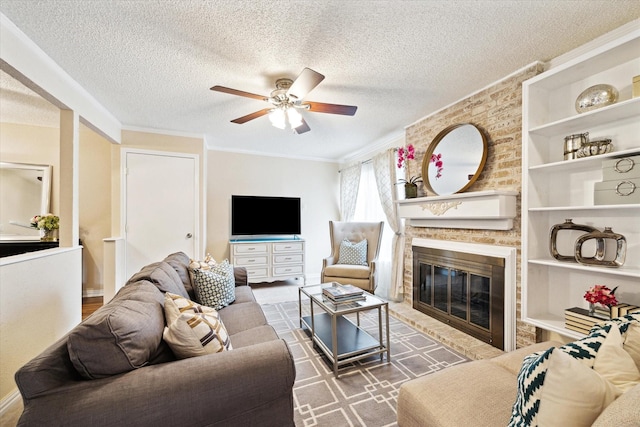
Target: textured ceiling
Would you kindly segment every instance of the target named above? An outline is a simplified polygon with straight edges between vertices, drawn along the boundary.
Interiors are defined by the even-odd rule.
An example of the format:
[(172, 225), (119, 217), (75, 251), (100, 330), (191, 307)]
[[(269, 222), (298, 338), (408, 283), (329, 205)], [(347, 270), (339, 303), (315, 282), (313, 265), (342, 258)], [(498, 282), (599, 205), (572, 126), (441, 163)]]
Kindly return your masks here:
[[(320, 159), (337, 160), (402, 134), (405, 126), (537, 60), (550, 60), (640, 16), (640, 1), (581, 0), (523, 1), (360, 1), (215, 0), (211, 1), (93, 0), (25, 1), (1, 0), (0, 10), (117, 118), (125, 126), (205, 135), (211, 148)], [(294, 78), (307, 66), (327, 76), (305, 99), (313, 101), (359, 106), (354, 117), (302, 112), (312, 131), (298, 135), (272, 127), (265, 116), (239, 126), (229, 121), (269, 106), (261, 101), (210, 91), (210, 86), (219, 85), (268, 96), (278, 77)], [(26, 96), (11, 88), (5, 75), (0, 81), (2, 88), (2, 121), (25, 121), (17, 113)]]

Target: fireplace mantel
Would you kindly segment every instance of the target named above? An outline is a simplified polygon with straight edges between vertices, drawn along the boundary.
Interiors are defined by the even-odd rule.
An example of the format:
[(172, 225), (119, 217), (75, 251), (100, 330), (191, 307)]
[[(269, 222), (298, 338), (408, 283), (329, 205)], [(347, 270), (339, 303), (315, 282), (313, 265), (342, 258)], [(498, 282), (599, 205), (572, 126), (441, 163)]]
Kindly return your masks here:
[(516, 216), (516, 199), (519, 193), (515, 191), (506, 191), (492, 190), (488, 191), (461, 193), (445, 196), (436, 196), (407, 199), (398, 201), (398, 213), (401, 218), (407, 219), (407, 225), (416, 227), (455, 228), (495, 230), (509, 230), (513, 228), (513, 220)]

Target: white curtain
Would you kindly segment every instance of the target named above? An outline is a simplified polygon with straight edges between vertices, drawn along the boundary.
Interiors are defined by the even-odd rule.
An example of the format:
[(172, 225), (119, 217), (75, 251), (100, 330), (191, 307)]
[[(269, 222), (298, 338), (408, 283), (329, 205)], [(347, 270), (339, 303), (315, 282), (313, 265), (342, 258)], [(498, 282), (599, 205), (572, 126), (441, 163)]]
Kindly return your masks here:
[(392, 238), (390, 244), (390, 252), (391, 266), (389, 274), (390, 286), (388, 298), (397, 301), (401, 300), (403, 296), (403, 277), (404, 231), (404, 225), (397, 212), (397, 198), (396, 154), (394, 149), (389, 149), (373, 157), (373, 167), (377, 189), (381, 206), (386, 218), (386, 222), (392, 233)]
[(340, 212), (342, 221), (351, 221), (354, 215), (358, 193), (361, 174), (362, 163), (358, 162), (358, 163), (342, 170), (340, 178)]
[(383, 298), (390, 300), (391, 296), (392, 245), (394, 233), (385, 219), (385, 214), (378, 193), (374, 171), (374, 167), (372, 161), (362, 165), (358, 196), (354, 214), (354, 221), (385, 221), (376, 270), (378, 285), (375, 294)]

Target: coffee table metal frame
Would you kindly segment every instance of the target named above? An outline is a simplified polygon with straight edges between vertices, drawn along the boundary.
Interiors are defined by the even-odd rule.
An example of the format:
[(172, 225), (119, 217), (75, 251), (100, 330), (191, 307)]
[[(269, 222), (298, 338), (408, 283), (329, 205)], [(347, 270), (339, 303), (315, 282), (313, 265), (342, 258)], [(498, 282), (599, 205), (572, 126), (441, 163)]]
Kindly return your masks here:
[[(322, 286), (331, 286), (327, 284), (316, 284), (299, 287), (299, 315), (301, 328), (306, 327), (310, 332), (312, 341), (322, 350), (332, 364), (334, 376), (338, 379), (338, 368), (343, 365), (379, 354), (381, 362), (386, 352), (387, 362), (391, 361), (389, 334), (389, 317), (388, 302), (363, 290), (364, 300), (341, 304), (335, 304), (322, 297)], [(360, 312), (375, 309), (378, 313), (378, 340), (360, 327)], [(310, 316), (302, 316), (303, 295), (307, 297), (309, 302)], [(352, 313), (356, 313), (356, 325), (345, 316)], [(385, 333), (383, 336), (383, 327), (382, 312), (384, 307), (385, 317)], [(318, 306), (323, 312), (314, 315), (314, 306)]]

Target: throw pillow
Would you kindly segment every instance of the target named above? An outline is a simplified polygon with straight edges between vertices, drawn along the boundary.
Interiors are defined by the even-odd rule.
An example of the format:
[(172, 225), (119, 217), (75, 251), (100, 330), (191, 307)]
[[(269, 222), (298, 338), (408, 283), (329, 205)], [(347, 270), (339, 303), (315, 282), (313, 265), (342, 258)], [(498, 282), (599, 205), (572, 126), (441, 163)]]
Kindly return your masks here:
[[(181, 359), (231, 350), (232, 346), (226, 329), (216, 310), (212, 308), (203, 306), (173, 294), (165, 294), (165, 315), (167, 319), (175, 319), (167, 325), (162, 336), (177, 357)], [(179, 315), (175, 318), (175, 309), (178, 308)]]
[(622, 392), (595, 371), (589, 368), (563, 351), (555, 349), (550, 356), (539, 408), (536, 425), (547, 427), (561, 426), (584, 427), (591, 426), (602, 411), (619, 396)]
[(624, 343), (623, 347), (626, 352), (631, 356), (635, 363), (637, 368), (640, 370), (640, 324), (632, 324), (628, 330)]
[(337, 264), (362, 265), (368, 265), (367, 260), (367, 240), (365, 239), (357, 243), (354, 243), (345, 238), (340, 244), (339, 257)]
[(593, 369), (604, 378), (624, 392), (632, 388), (640, 382), (640, 374), (630, 354), (624, 350), (622, 337), (618, 328), (612, 327), (598, 353), (595, 360)]
[[(508, 427), (521, 427), (537, 425), (536, 420), (540, 404), (541, 393), (547, 371), (549, 359), (554, 348), (534, 353), (525, 357), (520, 371), (517, 378), (518, 390), (512, 411), (512, 415)], [(587, 337), (559, 347), (560, 350), (568, 354), (590, 369), (593, 365), (597, 352), (607, 335), (600, 330), (595, 330)]]
[(224, 261), (214, 266), (209, 270), (197, 269), (193, 269), (194, 283), (196, 298), (198, 303), (211, 307), (218, 310), (232, 303), (235, 299), (235, 280), (233, 268), (227, 260)]
[(200, 261), (195, 260), (191, 259), (190, 261), (189, 268), (192, 269), (200, 269), (209, 270), (217, 264), (214, 258), (209, 254), (207, 254), (204, 260)]
[[(554, 348), (545, 351), (534, 353), (525, 357), (520, 371), (518, 375), (518, 389), (516, 399), (513, 406), (509, 427), (521, 427), (538, 425), (537, 418), (540, 405), (540, 400), (547, 372), (549, 358)], [(564, 345), (558, 348), (588, 368), (593, 368), (598, 353), (611, 329), (616, 327), (621, 335), (626, 336), (627, 332), (633, 324), (640, 324), (640, 316), (632, 315), (612, 320), (591, 329), (590, 334), (584, 338)]]
[(162, 306), (163, 296), (154, 284), (143, 281), (125, 285), (109, 303), (104, 305), (72, 330), (67, 337), (67, 348), (71, 362), (79, 374), (86, 379), (99, 379), (123, 373), (148, 365), (160, 346), (165, 321)]

